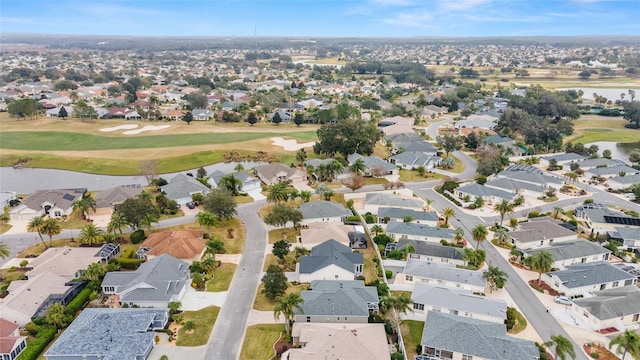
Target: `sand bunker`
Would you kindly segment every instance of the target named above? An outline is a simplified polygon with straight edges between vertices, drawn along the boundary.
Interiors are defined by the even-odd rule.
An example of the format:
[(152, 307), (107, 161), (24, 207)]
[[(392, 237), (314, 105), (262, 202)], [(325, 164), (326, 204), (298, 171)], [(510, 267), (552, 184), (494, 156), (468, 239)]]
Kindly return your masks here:
[(119, 130), (122, 130), (135, 129), (140, 125), (134, 124), (128, 124), (124, 125), (121, 125), (112, 127), (102, 128), (99, 130), (102, 132), (111, 132)]
[(146, 131), (152, 131), (164, 129), (170, 127), (170, 125), (163, 125), (157, 126), (151, 125), (147, 125), (142, 128), (123, 132), (123, 134), (128, 135), (132, 135), (139, 134)]
[(302, 149), (306, 147), (311, 147), (316, 144), (314, 143), (316, 142), (299, 143), (295, 140), (285, 140), (284, 138), (278, 137), (271, 138), (271, 139), (274, 145), (283, 147), (285, 151), (296, 151)]

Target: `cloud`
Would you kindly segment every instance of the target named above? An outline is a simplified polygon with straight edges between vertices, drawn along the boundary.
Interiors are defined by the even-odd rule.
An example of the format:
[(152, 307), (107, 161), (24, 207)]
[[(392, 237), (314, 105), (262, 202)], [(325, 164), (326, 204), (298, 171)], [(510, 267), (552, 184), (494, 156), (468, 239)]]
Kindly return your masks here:
[(440, 0), (439, 10), (448, 12), (449, 11), (466, 10), (474, 8), (491, 3), (491, 0), (462, 0), (458, 1)]
[(383, 22), (389, 24), (403, 26), (408, 27), (429, 28), (432, 26), (431, 22), (433, 19), (432, 13), (428, 13), (424, 11), (420, 11), (416, 12), (410, 12), (412, 13), (404, 12), (395, 14), (393, 17), (383, 19)]
[(102, 16), (128, 16), (132, 15), (155, 16), (168, 14), (168, 12), (149, 8), (140, 8), (110, 3), (80, 3), (76, 8), (76, 10), (86, 13)]
[(404, 6), (413, 5), (414, 3), (413, 1), (409, 0), (371, 0), (369, 1), (373, 4), (389, 6)]

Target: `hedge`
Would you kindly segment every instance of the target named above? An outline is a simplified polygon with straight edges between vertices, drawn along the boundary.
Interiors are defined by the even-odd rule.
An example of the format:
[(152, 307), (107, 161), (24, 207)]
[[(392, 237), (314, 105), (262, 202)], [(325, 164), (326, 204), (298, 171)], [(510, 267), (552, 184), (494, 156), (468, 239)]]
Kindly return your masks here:
[(137, 244), (142, 242), (146, 237), (144, 231), (145, 230), (137, 230), (130, 234), (130, 240), (132, 244)]
[(84, 306), (89, 300), (90, 294), (91, 296), (92, 289), (88, 288), (85, 288), (79, 292), (76, 296), (65, 308), (65, 313), (69, 315), (75, 316), (76, 313), (84, 307)]
[(36, 337), (35, 340), (28, 344), (26, 348), (20, 353), (16, 360), (36, 360), (54, 338), (56, 334), (56, 329), (53, 327), (46, 326), (41, 328)]
[(141, 259), (119, 259), (119, 264), (122, 269), (131, 270), (136, 270), (141, 265), (142, 261)]
[(463, 205), (460, 202), (448, 193), (446, 192), (445, 192), (441, 194), (458, 206), (460, 207)]

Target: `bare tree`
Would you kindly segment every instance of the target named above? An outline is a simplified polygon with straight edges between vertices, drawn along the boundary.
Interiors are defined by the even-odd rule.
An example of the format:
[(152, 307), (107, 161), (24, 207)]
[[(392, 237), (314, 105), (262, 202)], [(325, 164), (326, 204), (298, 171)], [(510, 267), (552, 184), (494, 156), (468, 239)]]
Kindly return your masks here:
[(147, 181), (148, 185), (150, 185), (157, 174), (157, 165), (155, 161), (153, 160), (142, 160), (144, 161), (140, 161), (138, 169), (139, 170), (141, 175), (144, 176)]

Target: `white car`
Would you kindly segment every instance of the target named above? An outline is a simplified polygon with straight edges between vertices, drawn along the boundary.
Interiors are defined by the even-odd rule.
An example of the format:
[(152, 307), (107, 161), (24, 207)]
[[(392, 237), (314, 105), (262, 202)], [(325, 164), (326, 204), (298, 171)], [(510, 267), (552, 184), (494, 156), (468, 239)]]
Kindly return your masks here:
[(565, 296), (556, 296), (555, 298), (555, 302), (560, 304), (567, 305), (572, 305), (572, 300)]

